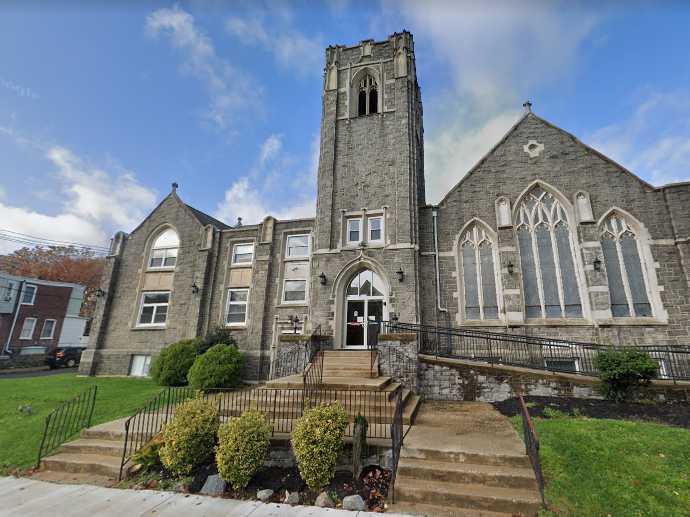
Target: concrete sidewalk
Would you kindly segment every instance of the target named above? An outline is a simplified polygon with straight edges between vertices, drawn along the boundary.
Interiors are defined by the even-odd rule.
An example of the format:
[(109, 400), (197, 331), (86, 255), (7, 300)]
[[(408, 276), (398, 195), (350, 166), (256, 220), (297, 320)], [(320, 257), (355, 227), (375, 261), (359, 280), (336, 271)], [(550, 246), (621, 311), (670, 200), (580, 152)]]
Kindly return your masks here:
[[(24, 478), (2, 477), (0, 481), (0, 516), (60, 516), (112, 516), (117, 517), (154, 516), (245, 517), (323, 517), (373, 517), (381, 514), (369, 512), (354, 512), (305, 506), (294, 506), (279, 504), (265, 504), (258, 501), (245, 501), (149, 490), (127, 490), (106, 488), (88, 485), (61, 485)], [(403, 517), (404, 514), (385, 514), (394, 517)]]

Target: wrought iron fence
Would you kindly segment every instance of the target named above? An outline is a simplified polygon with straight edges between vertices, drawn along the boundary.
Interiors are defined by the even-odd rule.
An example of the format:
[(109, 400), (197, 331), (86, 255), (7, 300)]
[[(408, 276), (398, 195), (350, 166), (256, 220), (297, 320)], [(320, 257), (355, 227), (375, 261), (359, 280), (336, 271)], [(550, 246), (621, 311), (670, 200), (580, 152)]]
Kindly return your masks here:
[(83, 429), (90, 426), (95, 404), (97, 392), (97, 385), (93, 385), (73, 399), (63, 402), (46, 416), (43, 433), (38, 452), (36, 467), (40, 467), (41, 459), (52, 452)]
[(182, 403), (195, 396), (195, 390), (188, 387), (169, 387), (150, 399), (133, 415), (126, 420), (124, 424), (125, 438), (120, 468), (119, 479), (121, 479), (133, 456), (139, 451), (154, 437), (162, 431), (164, 425), (172, 418), (177, 407)]
[(518, 395), (519, 402), (523, 426), (523, 433), (525, 444), (527, 454), (534, 471), (541, 499), (543, 505), (546, 506), (544, 494), (544, 481), (541, 466), (539, 450), (540, 446), (538, 437), (532, 421), (529, 412), (522, 395)]
[(321, 349), (321, 342), (320, 335), (316, 333), (321, 329), (317, 326), (317, 331), (312, 334), (307, 351), (307, 363), (304, 370), (303, 375), (304, 396), (303, 401), (304, 404), (310, 404), (310, 400), (314, 397), (322, 386), (323, 376), (323, 369), (324, 355)]
[(321, 332), (321, 326), (319, 325), (314, 329), (312, 333), (308, 338), (308, 342), (303, 346), (297, 346), (286, 352), (282, 352), (278, 361), (275, 361), (270, 373), (270, 380), (292, 375), (303, 374), (313, 355), (322, 348), (322, 341), (324, 337)]
[[(386, 327), (389, 332), (411, 332), (417, 335), (419, 353), (445, 357), (467, 359), (505, 365), (519, 366), (543, 370), (597, 376), (598, 372), (595, 367), (595, 358), (602, 351), (611, 349), (604, 345), (514, 334), (490, 332), (466, 328), (444, 328), (425, 325), (396, 322), (389, 322)], [(666, 345), (624, 347), (647, 352), (659, 365), (658, 378), (672, 380), (690, 380), (690, 347)]]
[(392, 454), (391, 477), (389, 492), (393, 505), (395, 502), (395, 483), (402, 445), (404, 440), (403, 427), (403, 408), (404, 404), (402, 398), (402, 393), (398, 392), (395, 401), (395, 406), (394, 413), (390, 427), (390, 431), (392, 446)]

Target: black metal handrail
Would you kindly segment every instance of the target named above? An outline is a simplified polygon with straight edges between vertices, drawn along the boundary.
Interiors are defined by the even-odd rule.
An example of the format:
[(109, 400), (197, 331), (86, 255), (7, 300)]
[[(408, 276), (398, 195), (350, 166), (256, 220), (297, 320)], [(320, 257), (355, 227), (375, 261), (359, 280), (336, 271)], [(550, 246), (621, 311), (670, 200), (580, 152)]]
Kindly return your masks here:
[(402, 393), (398, 392), (395, 401), (395, 408), (390, 430), (392, 446), (392, 454), (391, 477), (389, 492), (391, 496), (391, 502), (395, 504), (395, 483), (400, 456), (404, 438), (403, 429), (403, 406)]
[[(605, 345), (506, 333), (490, 332), (468, 328), (444, 328), (427, 325), (398, 322), (389, 322), (386, 327), (389, 332), (408, 332), (417, 334), (419, 353), (443, 357), (475, 360), (490, 363), (525, 367), (542, 370), (594, 376), (599, 376), (595, 365), (595, 358), (601, 352), (612, 348)], [(690, 347), (675, 345), (663, 345), (641, 346), (624, 346), (623, 348), (644, 351), (659, 363), (659, 379), (677, 380), (690, 380)]]
[(46, 416), (43, 433), (38, 452), (36, 467), (40, 467), (41, 459), (52, 452), (83, 429), (90, 427), (94, 409), (97, 392), (97, 385), (93, 385), (72, 399), (63, 402)]
[(150, 399), (136, 412), (125, 421), (124, 425), (125, 435), (119, 475), (120, 481), (127, 466), (134, 455), (138, 452), (154, 437), (162, 431), (163, 427), (173, 416), (177, 406), (189, 399), (194, 397), (196, 391), (188, 387), (168, 387)]
[(544, 480), (542, 471), (539, 451), (540, 447), (539, 440), (527, 407), (522, 396), (519, 393), (518, 397), (522, 419), (523, 429), (523, 433), (526, 451), (535, 474), (542, 503), (546, 508), (546, 503), (544, 493)]
[(304, 346), (298, 346), (293, 348), (287, 352), (282, 353), (279, 360), (274, 362), (270, 375), (271, 380), (292, 375), (303, 374), (306, 368), (315, 352), (321, 349), (321, 342), (323, 338), (321, 331), (321, 327), (319, 324), (312, 332), (309, 336), (302, 336), (305, 340), (309, 339)]

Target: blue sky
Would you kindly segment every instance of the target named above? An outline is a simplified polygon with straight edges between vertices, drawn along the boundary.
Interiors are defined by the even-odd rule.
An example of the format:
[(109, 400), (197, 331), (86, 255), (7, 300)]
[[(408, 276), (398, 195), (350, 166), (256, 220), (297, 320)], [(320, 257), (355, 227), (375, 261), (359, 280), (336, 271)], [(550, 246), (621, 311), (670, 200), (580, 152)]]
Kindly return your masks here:
[(379, 41), (404, 28), (413, 32), (425, 113), (425, 143), (428, 202), (437, 202), (519, 117), (523, 100), (532, 99), (534, 111), (615, 159), (655, 185), (690, 180), (690, 5), (671, 2), (445, 2), (333, 0), (329, 2), (199, 2), (79, 3), (4, 2), (0, 7), (0, 228), (48, 238), (104, 245), (116, 229), (131, 230), (178, 181), (183, 200), (232, 224), (238, 215), (253, 223), (268, 213), (281, 218), (313, 215), (324, 48), (330, 44), (352, 44), (371, 37)]

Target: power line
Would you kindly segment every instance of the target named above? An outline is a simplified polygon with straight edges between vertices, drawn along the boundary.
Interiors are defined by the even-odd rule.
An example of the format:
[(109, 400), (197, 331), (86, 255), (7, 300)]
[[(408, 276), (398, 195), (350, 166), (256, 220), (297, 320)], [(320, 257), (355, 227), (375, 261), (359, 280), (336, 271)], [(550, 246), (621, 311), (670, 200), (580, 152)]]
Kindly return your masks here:
[(96, 252), (106, 253), (110, 250), (104, 246), (92, 245), (69, 241), (63, 241), (38, 237), (9, 230), (0, 228), (0, 239), (9, 241), (37, 246), (51, 246), (72, 247), (80, 249), (90, 250)]

